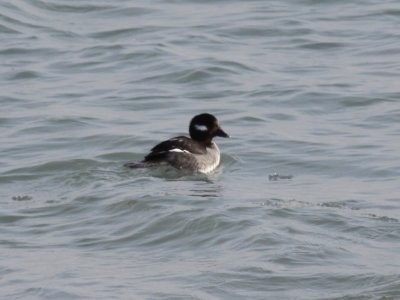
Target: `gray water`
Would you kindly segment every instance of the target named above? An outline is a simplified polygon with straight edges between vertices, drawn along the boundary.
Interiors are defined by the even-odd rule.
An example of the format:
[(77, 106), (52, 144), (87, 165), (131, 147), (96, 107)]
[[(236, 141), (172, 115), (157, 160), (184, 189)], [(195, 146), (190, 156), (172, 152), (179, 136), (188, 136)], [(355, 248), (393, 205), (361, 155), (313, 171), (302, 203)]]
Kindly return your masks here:
[[(0, 296), (4, 299), (400, 299), (400, 126), (400, 1), (320, 1), (314, 0), (286, 1), (127, 1), (12, 0), (0, 2), (0, 158)], [(209, 176), (164, 173), (157, 170), (130, 170), (123, 167), (124, 162), (139, 160), (160, 140), (187, 133), (188, 123), (194, 114), (212, 112), (232, 138), (216, 140), (222, 152), (221, 166)]]

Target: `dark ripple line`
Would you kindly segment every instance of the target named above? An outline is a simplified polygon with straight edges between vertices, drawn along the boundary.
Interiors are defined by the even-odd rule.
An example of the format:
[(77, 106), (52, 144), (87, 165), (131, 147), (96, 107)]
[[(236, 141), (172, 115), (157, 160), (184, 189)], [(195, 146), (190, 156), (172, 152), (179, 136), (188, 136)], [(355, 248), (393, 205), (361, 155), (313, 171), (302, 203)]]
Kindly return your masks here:
[(102, 11), (99, 12), (98, 15), (102, 15), (106, 16), (113, 17), (121, 18), (121, 16), (125, 16), (129, 17), (136, 16), (146, 16), (150, 14), (159, 12), (161, 10), (155, 7), (150, 8), (148, 7), (140, 7), (136, 5), (134, 7), (128, 6), (120, 8), (121, 7), (117, 7)]
[(33, 71), (25, 70), (27, 71), (24, 71), (18, 72), (13, 75), (9, 77), (9, 80), (25, 80), (34, 79), (38, 78), (43, 77), (41, 73)]
[(60, 1), (54, 2), (49, 0), (45, 1), (36, 0), (32, 0), (31, 3), (34, 6), (43, 10), (52, 12), (69, 13), (74, 13), (85, 14), (85, 13), (101, 11), (111, 9), (115, 7), (111, 5), (93, 5), (91, 0), (89, 3), (81, 3), (84, 1), (80, 1), (75, 5), (71, 4), (71, 1), (67, 1), (64, 3), (60, 4)]
[[(18, 7), (12, 6), (12, 7), (16, 12), (16, 17), (11, 16), (14, 14), (10, 13), (6, 14), (2, 13), (0, 13), (0, 19), (2, 20), (10, 26), (13, 25), (22, 26), (23, 29), (28, 29), (32, 28), (39, 29), (46, 29), (46, 27), (41, 25), (38, 25), (32, 20), (35, 19), (35, 16), (30, 15), (26, 18), (31, 20), (27, 21), (22, 21), (22, 17), (25, 12)], [(17, 33), (21, 33), (21, 31), (17, 31)], [(13, 29), (11, 30), (15, 30), (17, 29)]]
[[(21, 32), (4, 25), (0, 24), (0, 33), (11, 34), (18, 34)], [(2, 16), (1, 14), (0, 17)]]
[(115, 38), (126, 37), (130, 35), (135, 34), (139, 32), (143, 32), (147, 29), (139, 28), (140, 27), (135, 28), (129, 27), (131, 28), (125, 28), (110, 30), (98, 32), (90, 34), (89, 33), (89, 37), (94, 38), (99, 38), (101, 39), (110, 37)]
[(34, 55), (41, 56), (46, 56), (46, 57), (55, 55), (56, 53), (59, 54), (63, 53), (66, 51), (56, 49), (54, 48), (27, 48), (13, 47), (9, 47), (11, 48), (7, 48), (0, 50), (0, 55), (7, 56), (15, 56), (19, 57), (24, 56), (30, 56)]

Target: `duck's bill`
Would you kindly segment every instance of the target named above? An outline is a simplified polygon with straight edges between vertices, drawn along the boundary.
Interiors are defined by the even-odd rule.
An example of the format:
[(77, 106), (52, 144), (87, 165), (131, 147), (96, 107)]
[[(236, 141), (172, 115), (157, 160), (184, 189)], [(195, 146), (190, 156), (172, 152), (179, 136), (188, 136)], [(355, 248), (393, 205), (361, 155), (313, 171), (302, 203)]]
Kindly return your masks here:
[(223, 137), (228, 138), (230, 137), (230, 136), (220, 128), (216, 131), (215, 136)]

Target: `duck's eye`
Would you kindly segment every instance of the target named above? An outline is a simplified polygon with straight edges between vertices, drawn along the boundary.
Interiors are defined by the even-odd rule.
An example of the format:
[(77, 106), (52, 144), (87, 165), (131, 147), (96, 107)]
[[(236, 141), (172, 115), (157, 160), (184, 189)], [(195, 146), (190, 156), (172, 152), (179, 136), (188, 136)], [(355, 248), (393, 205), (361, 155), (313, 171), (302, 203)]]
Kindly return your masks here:
[(194, 125), (197, 130), (202, 131), (208, 131), (208, 127), (206, 125), (202, 125), (196, 124)]

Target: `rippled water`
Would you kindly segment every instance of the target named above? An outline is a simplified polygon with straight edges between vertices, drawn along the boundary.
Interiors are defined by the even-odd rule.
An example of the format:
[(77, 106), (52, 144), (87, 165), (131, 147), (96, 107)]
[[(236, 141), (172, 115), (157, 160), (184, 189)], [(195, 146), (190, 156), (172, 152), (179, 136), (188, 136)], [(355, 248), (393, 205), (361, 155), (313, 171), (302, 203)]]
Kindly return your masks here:
[[(0, 197), (0, 294), (7, 299), (399, 299), (400, 291), (400, 153), (399, 149), (400, 87), (400, 1), (314, 1), (114, 1), (16, 0), (0, 2), (0, 105)], [(215, 114), (232, 138), (216, 140), (223, 154), (220, 169), (208, 176), (178, 176), (150, 170), (127, 170), (121, 165), (128, 160), (140, 160), (155, 143), (173, 136), (187, 133), (188, 122), (193, 115), (205, 111)]]

